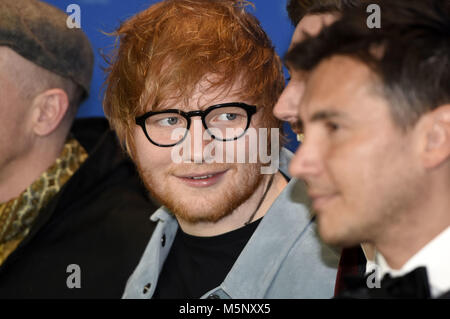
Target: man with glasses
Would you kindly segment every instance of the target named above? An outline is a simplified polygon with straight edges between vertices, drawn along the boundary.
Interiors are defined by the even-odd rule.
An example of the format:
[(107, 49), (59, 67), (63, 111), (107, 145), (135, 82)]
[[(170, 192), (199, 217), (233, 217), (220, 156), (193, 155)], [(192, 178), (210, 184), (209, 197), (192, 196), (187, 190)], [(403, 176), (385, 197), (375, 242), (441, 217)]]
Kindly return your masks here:
[[(250, 105), (240, 102), (231, 102), (210, 106), (204, 111), (196, 111), (186, 112), (176, 109), (171, 109), (162, 111), (148, 112), (143, 115), (136, 118), (136, 124), (142, 127), (145, 134), (149, 141), (155, 145), (162, 147), (167, 147), (174, 146), (182, 142), (189, 134), (192, 121), (192, 117), (199, 116), (205, 129), (211, 137), (223, 141), (229, 141), (236, 140), (245, 134), (246, 131), (249, 127), (252, 115), (256, 113), (256, 106)], [(174, 138), (174, 131), (178, 129), (181, 134)]]
[[(120, 37), (120, 45), (108, 71), (107, 87), (104, 105), (105, 112), (120, 139), (137, 166), (142, 179), (150, 193), (164, 205), (151, 218), (158, 225), (136, 269), (129, 279), (124, 298), (330, 298), (333, 294), (338, 257), (333, 249), (321, 243), (317, 236), (313, 218), (308, 211), (304, 185), (295, 181), (291, 182), (286, 170), (290, 155), (285, 149), (280, 151), (279, 122), (272, 114), (272, 109), (283, 87), (281, 65), (268, 38), (256, 20), (239, 1), (167, 0), (154, 5), (122, 24), (115, 34)], [(272, 158), (279, 158), (280, 168), (272, 171), (265, 166), (264, 156), (270, 149)]]

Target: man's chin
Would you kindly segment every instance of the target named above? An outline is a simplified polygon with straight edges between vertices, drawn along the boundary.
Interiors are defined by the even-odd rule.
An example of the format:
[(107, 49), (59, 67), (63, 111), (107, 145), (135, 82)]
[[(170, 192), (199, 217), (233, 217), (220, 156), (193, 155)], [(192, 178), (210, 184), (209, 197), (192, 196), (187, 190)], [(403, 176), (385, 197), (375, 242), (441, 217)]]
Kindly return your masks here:
[(319, 217), (318, 220), (318, 226), (319, 234), (322, 240), (326, 243), (333, 246), (337, 246), (345, 248), (346, 247), (352, 247), (357, 245), (361, 242), (358, 240), (359, 236), (354, 232), (349, 230), (349, 226), (338, 224), (333, 225), (327, 224)]
[(209, 223), (215, 223), (232, 214), (234, 210), (244, 203), (253, 193), (258, 187), (262, 181), (262, 176), (256, 173), (259, 166), (254, 166), (254, 170), (245, 170), (239, 174), (238, 178), (233, 175), (228, 176), (212, 187), (205, 187), (197, 188), (187, 186), (177, 180), (173, 176), (165, 178), (165, 183), (161, 183), (162, 178), (157, 178), (149, 174), (144, 174), (140, 173), (146, 187), (149, 191), (152, 197), (165, 206), (178, 218), (192, 224), (204, 222)]
[(323, 242), (331, 246), (339, 247), (344, 248), (354, 247), (360, 244), (360, 242), (356, 241), (352, 238), (339, 237), (335, 236), (328, 236), (320, 234), (320, 238), (321, 238)]
[(170, 199), (166, 198), (162, 203), (174, 214), (177, 219), (182, 220), (186, 222), (191, 224), (204, 223), (214, 223), (220, 220), (232, 212), (227, 210), (221, 209), (216, 208), (218, 207), (209, 207), (206, 209), (205, 205), (200, 205), (199, 200), (186, 203), (178, 201), (175, 199)]
[(231, 187), (227, 188), (228, 191), (217, 192), (210, 194), (203, 194), (200, 196), (193, 194), (190, 196), (186, 194), (183, 196), (170, 193), (161, 194), (161, 196), (156, 196), (162, 204), (168, 208), (173, 213), (177, 219), (181, 219), (186, 222), (191, 224), (206, 223), (216, 223), (230, 215), (252, 195), (253, 191), (257, 186), (257, 184), (254, 186), (239, 190), (238, 192), (234, 192), (235, 188)]
[(221, 213), (213, 212), (206, 212), (202, 213), (194, 212), (181, 212), (174, 209), (169, 208), (173, 213), (177, 219), (182, 221), (186, 223), (194, 225), (194, 224), (207, 223), (211, 223), (213, 224), (218, 222), (230, 214), (232, 212), (225, 212)]

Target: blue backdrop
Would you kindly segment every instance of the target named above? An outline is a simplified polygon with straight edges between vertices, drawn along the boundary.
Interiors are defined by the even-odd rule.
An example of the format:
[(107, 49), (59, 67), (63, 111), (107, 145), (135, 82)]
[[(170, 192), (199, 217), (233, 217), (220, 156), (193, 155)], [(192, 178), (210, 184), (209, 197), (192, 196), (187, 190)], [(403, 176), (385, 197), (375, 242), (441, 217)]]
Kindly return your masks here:
[[(102, 68), (106, 66), (101, 56), (101, 52), (109, 52), (112, 47), (114, 39), (101, 32), (112, 32), (119, 26), (120, 22), (125, 20), (154, 3), (158, 2), (158, 0), (44, 0), (66, 12), (67, 8), (70, 4), (79, 4), (81, 11), (81, 27), (90, 39), (95, 53), (95, 65), (90, 97), (80, 108), (78, 117), (99, 116), (103, 116), (102, 104), (102, 86), (104, 79)], [(279, 55), (283, 56), (288, 48), (294, 28), (290, 23), (285, 9), (287, 0), (253, 0), (254, 9), (249, 9), (260, 21), (264, 29), (271, 39)], [(291, 141), (288, 145), (290, 149), (296, 148), (296, 142), (292, 141), (293, 134), (289, 132)]]

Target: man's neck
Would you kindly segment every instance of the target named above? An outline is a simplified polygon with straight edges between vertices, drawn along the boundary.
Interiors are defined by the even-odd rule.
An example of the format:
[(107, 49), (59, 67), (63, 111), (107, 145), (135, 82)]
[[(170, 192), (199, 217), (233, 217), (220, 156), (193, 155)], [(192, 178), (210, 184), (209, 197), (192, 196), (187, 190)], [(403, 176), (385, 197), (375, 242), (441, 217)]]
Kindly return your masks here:
[(44, 172), (52, 165), (61, 153), (62, 147), (54, 147), (56, 146), (48, 147), (45, 144), (40, 146), (35, 146), (25, 154), (7, 163), (0, 168), (0, 203), (3, 203), (17, 197), (25, 190)]
[(450, 224), (450, 216), (448, 213), (450, 210), (450, 204), (447, 196), (442, 196), (439, 198), (427, 198), (425, 195), (424, 201), (433, 204), (425, 208), (418, 209), (415, 214), (410, 214), (410, 219), (406, 222), (393, 226), (381, 236), (378, 241), (374, 243), (376, 250), (383, 256), (390, 268), (395, 269), (401, 269), (403, 265), (425, 246), (447, 228)]
[[(260, 202), (269, 183), (271, 175), (266, 175), (262, 182), (249, 199), (237, 208), (229, 215), (214, 223), (203, 222), (194, 224), (188, 223), (180, 219), (178, 219), (180, 226), (185, 233), (195, 236), (203, 237), (210, 236), (214, 236), (229, 232), (242, 227), (251, 218), (253, 222), (254, 221), (264, 216), (267, 212), (272, 204), (287, 184), (285, 179), (280, 172), (277, 172), (268, 191), (259, 208), (256, 212), (255, 210)], [(250, 217), (255, 211), (253, 218)]]

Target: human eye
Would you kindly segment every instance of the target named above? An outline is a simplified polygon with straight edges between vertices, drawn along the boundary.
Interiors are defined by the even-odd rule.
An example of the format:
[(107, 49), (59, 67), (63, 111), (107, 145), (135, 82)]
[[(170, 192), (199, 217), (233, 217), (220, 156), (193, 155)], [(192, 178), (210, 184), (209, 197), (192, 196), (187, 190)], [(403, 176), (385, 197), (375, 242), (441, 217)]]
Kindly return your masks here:
[(303, 123), (300, 119), (295, 122), (290, 123), (292, 131), (296, 134), (304, 134), (304, 128)]
[(304, 138), (304, 130), (303, 123), (300, 119), (295, 122), (290, 123), (291, 129), (294, 133), (296, 135), (297, 141), (298, 142), (303, 142)]
[(168, 116), (160, 116), (153, 118), (150, 124), (153, 126), (166, 127), (170, 127), (179, 126), (181, 123), (181, 119), (180, 121), (179, 117), (171, 115), (166, 115)]
[(325, 121), (325, 126), (329, 133), (333, 133), (337, 131), (340, 127), (340, 125), (335, 122), (331, 121), (327, 121), (326, 123)]
[(160, 120), (159, 119), (159, 124), (162, 126), (173, 126), (178, 124), (179, 123), (179, 119), (176, 117), (167, 117)]
[(233, 121), (237, 119), (240, 115), (236, 113), (225, 113), (218, 115), (217, 120), (222, 121)]

